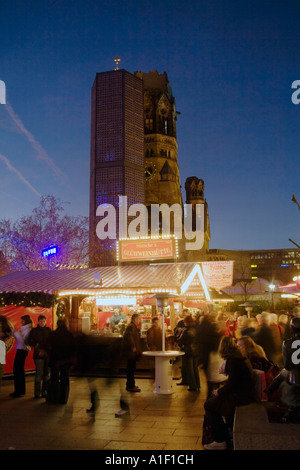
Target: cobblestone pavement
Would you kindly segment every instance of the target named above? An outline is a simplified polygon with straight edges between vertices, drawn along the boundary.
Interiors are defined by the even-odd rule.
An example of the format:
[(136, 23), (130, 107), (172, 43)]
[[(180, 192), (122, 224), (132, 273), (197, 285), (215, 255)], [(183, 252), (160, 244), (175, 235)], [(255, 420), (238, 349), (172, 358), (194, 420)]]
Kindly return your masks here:
[(26, 396), (15, 399), (9, 396), (13, 389), (13, 379), (4, 378), (0, 392), (0, 417), (1, 429), (0, 450), (79, 450), (136, 451), (203, 450), (201, 442), (202, 435), (203, 407), (206, 394), (205, 376), (201, 376), (202, 387), (200, 392), (189, 392), (185, 386), (176, 386), (177, 381), (173, 381), (174, 394), (164, 395), (154, 393), (154, 379), (142, 378), (136, 380), (137, 385), (142, 389), (140, 393), (125, 392), (131, 412), (121, 417), (115, 417), (115, 413), (120, 409), (120, 394), (125, 390), (125, 378), (117, 379), (108, 384), (105, 378), (93, 378), (100, 396), (100, 405), (94, 417), (86, 412), (90, 405), (90, 394), (89, 381), (86, 377), (71, 376), (69, 401), (66, 405), (54, 405), (46, 403), (44, 399), (33, 398), (34, 375), (28, 375), (26, 379)]

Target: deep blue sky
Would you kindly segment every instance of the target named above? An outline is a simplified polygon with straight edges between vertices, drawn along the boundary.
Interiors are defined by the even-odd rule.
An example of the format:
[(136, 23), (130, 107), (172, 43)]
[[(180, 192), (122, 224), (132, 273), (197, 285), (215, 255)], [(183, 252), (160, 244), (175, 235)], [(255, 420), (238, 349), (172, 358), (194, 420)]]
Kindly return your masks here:
[(211, 230), (211, 248), (242, 249), (295, 248), (289, 238), (300, 244), (300, 211), (291, 199), (293, 193), (300, 200), (299, 172), (300, 168), (300, 106), (292, 103), (292, 82), (300, 79), (300, 2), (296, 0), (185, 0), (144, 1), (54, 0), (0, 0), (0, 79), (6, 83), (8, 105), (0, 105), (0, 218), (14, 218), (29, 214), (39, 203), (39, 194), (51, 194), (69, 203), (65, 209), (74, 215), (88, 215), (89, 196), (90, 98), (91, 87), (96, 73), (113, 69), (115, 56), (121, 57), (120, 67), (131, 72), (157, 70), (161, 73), (167, 72), (180, 114), (177, 122), (178, 156), (182, 189), (188, 176), (197, 176), (205, 181), (205, 196), (209, 207)]

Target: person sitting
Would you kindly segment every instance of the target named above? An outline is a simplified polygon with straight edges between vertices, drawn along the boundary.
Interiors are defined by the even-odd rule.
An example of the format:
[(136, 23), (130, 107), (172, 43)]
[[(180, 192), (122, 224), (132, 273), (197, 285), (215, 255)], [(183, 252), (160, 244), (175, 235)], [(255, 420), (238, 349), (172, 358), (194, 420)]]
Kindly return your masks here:
[(265, 390), (272, 381), (275, 375), (276, 375), (280, 372), (280, 368), (275, 365), (270, 361), (268, 359), (262, 347), (255, 342), (250, 336), (243, 336), (238, 339), (237, 343), (243, 355), (248, 358), (251, 364), (253, 369), (256, 376), (257, 401), (276, 401), (278, 398), (278, 394), (266, 394)]
[(204, 405), (207, 421), (211, 427), (212, 442), (204, 444), (205, 450), (222, 450), (227, 448), (227, 444), (229, 437), (228, 427), (233, 427), (233, 419), (236, 406), (249, 404), (255, 400), (255, 384), (253, 376), (253, 370), (249, 360), (242, 355), (235, 340), (232, 336), (224, 336), (221, 340), (219, 348), (219, 353), (224, 360), (226, 360), (224, 373), (228, 376), (224, 386), (213, 392), (215, 396), (207, 400)]

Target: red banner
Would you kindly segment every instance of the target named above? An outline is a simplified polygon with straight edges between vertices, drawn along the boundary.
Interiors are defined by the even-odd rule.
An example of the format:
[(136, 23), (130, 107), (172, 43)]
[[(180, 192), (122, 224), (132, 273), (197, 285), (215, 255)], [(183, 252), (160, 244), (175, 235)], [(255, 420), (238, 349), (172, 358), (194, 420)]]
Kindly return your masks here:
[[(30, 315), (34, 323), (34, 326), (37, 326), (38, 322), (38, 316), (41, 314), (45, 315), (47, 319), (47, 326), (52, 328), (53, 320), (53, 312), (52, 308), (32, 307), (10, 306), (0, 307), (0, 315), (5, 315), (12, 324), (16, 329), (19, 329), (21, 325), (21, 316), (26, 315)], [(15, 345), (15, 341), (13, 336), (9, 343), (9, 347), (6, 358), (6, 363), (4, 367), (4, 374), (11, 374), (13, 371), (13, 364), (16, 351), (14, 347)], [(28, 371), (35, 370), (35, 365), (33, 359), (33, 350), (31, 350), (28, 355), (26, 359), (25, 366), (25, 370)]]
[(174, 243), (174, 239), (160, 239), (158, 240), (130, 240), (126, 241), (122, 240), (119, 241), (119, 257), (120, 261), (127, 261), (160, 259), (173, 258), (175, 257)]

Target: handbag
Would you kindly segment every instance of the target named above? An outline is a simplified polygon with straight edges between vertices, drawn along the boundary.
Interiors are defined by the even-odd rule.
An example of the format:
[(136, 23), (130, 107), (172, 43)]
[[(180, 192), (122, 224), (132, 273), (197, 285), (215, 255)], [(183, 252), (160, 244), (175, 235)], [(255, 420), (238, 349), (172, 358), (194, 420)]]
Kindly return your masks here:
[(267, 401), (268, 401), (268, 396), (266, 392), (265, 393), (266, 385), (266, 379), (265, 372), (261, 370), (255, 369), (253, 369), (253, 372), (255, 380), (255, 398), (258, 402)]
[[(270, 368), (265, 373), (266, 382), (266, 386), (268, 387), (276, 377), (280, 374), (281, 370), (279, 366), (275, 364), (272, 364)], [(276, 390), (270, 393), (268, 393), (268, 400), (271, 401), (279, 401), (280, 399), (280, 394), (281, 396), (279, 389)]]

